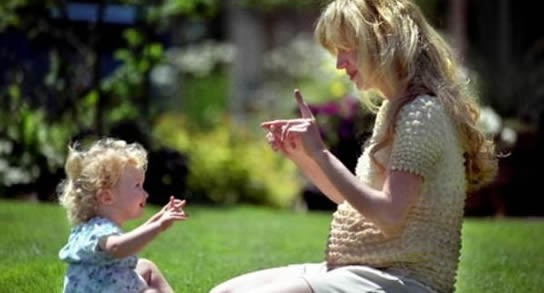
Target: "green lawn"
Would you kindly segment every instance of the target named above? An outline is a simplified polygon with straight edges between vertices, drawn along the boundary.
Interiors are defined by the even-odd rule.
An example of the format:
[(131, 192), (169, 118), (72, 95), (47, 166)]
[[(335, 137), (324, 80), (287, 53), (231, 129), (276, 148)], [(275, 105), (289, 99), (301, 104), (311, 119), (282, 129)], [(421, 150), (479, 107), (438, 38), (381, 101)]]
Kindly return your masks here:
[[(139, 255), (151, 259), (157, 263), (177, 292), (207, 292), (215, 284), (234, 275), (261, 268), (292, 263), (318, 261), (322, 260), (330, 216), (326, 213), (295, 214), (289, 212), (250, 207), (240, 207), (229, 209), (216, 209), (207, 207), (187, 206), (191, 218), (161, 235)], [(544, 220), (516, 220), (512, 219), (486, 220), (467, 219), (464, 228), (464, 240), (457, 292), (540, 292), (544, 286)], [(0, 200), (0, 292), (60, 292), (65, 265), (57, 259), (57, 252), (66, 240), (69, 229), (63, 210), (54, 204), (37, 204)], [(155, 210), (148, 208), (148, 216)]]

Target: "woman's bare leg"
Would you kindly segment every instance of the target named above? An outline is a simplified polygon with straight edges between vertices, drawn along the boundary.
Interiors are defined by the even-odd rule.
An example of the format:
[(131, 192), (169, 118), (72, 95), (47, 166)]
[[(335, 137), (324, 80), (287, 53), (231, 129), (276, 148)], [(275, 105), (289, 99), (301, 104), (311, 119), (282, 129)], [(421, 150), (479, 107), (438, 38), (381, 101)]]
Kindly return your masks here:
[(149, 260), (145, 259), (139, 259), (135, 269), (137, 273), (141, 275), (148, 285), (150, 290), (145, 292), (173, 293), (173, 290), (162, 274), (158, 268), (154, 263)]
[(292, 268), (286, 267), (277, 267), (279, 268), (274, 268), (257, 271), (242, 275), (226, 281), (218, 285), (211, 290), (210, 293), (231, 293), (254, 292), (264, 293), (268, 292), (309, 293), (313, 292), (310, 287), (303, 278), (300, 277)]

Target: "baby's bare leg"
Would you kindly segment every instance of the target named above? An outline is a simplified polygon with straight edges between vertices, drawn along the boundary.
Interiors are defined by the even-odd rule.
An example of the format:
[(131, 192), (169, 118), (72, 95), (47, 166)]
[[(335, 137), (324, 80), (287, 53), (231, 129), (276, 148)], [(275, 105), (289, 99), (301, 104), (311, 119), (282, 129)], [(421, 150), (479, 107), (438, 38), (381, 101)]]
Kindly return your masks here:
[(140, 274), (147, 283), (149, 287), (145, 292), (148, 293), (154, 292), (161, 293), (173, 293), (173, 290), (162, 274), (158, 268), (154, 263), (149, 260), (145, 259), (139, 259), (135, 271)]

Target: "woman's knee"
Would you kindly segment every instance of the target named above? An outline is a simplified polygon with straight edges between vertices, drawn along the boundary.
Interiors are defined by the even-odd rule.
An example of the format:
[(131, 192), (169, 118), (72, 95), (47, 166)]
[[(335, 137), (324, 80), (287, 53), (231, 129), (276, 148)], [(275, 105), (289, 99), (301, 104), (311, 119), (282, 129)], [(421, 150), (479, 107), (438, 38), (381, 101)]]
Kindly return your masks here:
[(235, 291), (231, 289), (233, 288), (229, 288), (229, 286), (225, 284), (220, 284), (211, 289), (209, 293), (232, 293)]

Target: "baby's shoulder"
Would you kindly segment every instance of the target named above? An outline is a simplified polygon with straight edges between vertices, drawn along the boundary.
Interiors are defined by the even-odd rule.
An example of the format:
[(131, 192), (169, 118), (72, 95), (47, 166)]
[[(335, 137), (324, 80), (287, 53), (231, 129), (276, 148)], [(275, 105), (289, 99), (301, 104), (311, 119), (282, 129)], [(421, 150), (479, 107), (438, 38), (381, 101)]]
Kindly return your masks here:
[(95, 264), (105, 262), (111, 262), (109, 257), (105, 256), (103, 252), (97, 249), (101, 238), (112, 235), (122, 234), (121, 229), (114, 223), (104, 218), (99, 218), (97, 217), (74, 227), (69, 236), (68, 243), (63, 247), (59, 253), (60, 259), (70, 263), (75, 262), (83, 262)]
[(112, 221), (102, 217), (93, 217), (87, 221), (76, 226), (72, 227), (72, 233), (79, 233), (77, 234), (85, 233), (83, 234), (91, 233), (99, 231), (108, 230), (119, 230), (119, 227), (114, 223)]

